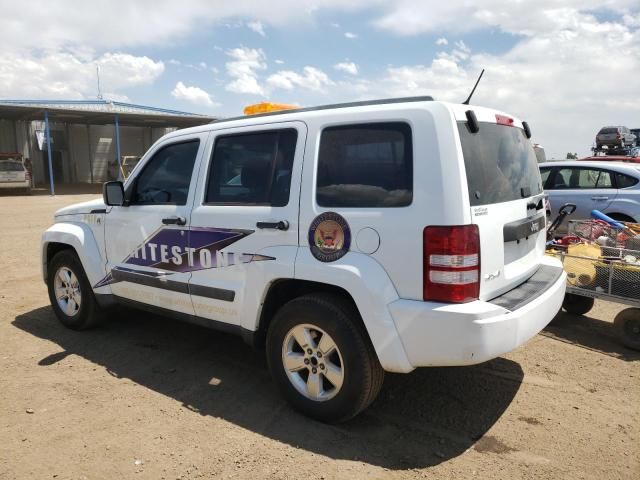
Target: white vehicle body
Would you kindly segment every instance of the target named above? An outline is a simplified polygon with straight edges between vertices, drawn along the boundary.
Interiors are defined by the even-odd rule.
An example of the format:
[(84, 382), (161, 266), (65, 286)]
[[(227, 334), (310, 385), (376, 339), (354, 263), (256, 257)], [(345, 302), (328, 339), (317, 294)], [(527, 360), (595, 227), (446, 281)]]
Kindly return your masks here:
[(27, 169), (21, 161), (17, 159), (0, 159), (0, 190), (12, 189), (11, 190), (17, 189), (30, 190), (31, 186), (31, 182), (30, 175)]
[[(322, 108), (240, 118), (173, 132), (160, 139), (143, 157), (123, 187), (129, 191), (154, 155), (171, 144), (197, 145), (193, 173), (182, 205), (169, 204), (106, 206), (101, 200), (64, 208), (56, 213), (55, 224), (43, 234), (42, 259), (45, 282), (50, 255), (67, 244), (77, 252), (99, 303), (115, 301), (160, 309), (205, 325), (238, 332), (248, 339), (254, 338), (268, 323), (268, 318), (278, 306), (272, 291), (282, 284), (281, 295), (300, 287), (305, 291), (325, 285), (354, 302), (383, 369), (394, 372), (409, 372), (417, 367), (441, 365), (470, 365), (497, 357), (525, 343), (553, 318), (562, 304), (566, 281), (559, 262), (544, 255), (545, 241), (543, 194), (522, 188), (520, 198), (472, 207), (459, 131), (467, 120), (466, 110), (475, 112), (481, 131), (506, 128), (536, 160), (519, 120), (511, 119), (512, 125), (495, 127), (498, 116), (505, 118), (505, 114), (484, 108), (430, 101), (401, 100), (332, 108)], [(410, 131), (412, 176), (410, 203), (400, 207), (378, 208), (324, 207), (318, 204), (318, 158), (323, 135), (331, 128), (392, 123)], [(218, 146), (233, 136), (278, 131), (296, 138), (288, 202), (281, 206), (207, 202), (207, 184)], [(479, 255), (469, 256), (477, 265), (478, 298), (461, 303), (424, 300), (424, 238), (426, 226), (472, 226), (479, 234)], [(321, 262), (314, 254), (309, 241), (316, 219), (330, 210), (344, 220), (350, 233), (350, 245), (340, 257)], [(203, 256), (202, 241), (232, 242)], [(239, 187), (237, 175), (219, 189)], [(536, 165), (532, 185), (541, 183)], [(322, 243), (334, 241), (322, 232)], [(162, 221), (177, 222), (184, 225), (164, 225)], [(256, 227), (263, 221), (272, 227)]]

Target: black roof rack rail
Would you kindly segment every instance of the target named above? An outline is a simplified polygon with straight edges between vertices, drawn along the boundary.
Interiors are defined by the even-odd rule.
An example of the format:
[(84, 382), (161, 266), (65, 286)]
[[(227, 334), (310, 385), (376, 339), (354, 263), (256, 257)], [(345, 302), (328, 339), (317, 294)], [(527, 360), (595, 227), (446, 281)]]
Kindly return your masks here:
[(376, 105), (380, 105), (398, 103), (403, 103), (429, 101), (433, 101), (432, 96), (415, 96), (411, 97), (404, 97), (352, 102), (323, 105), (312, 107), (307, 107), (295, 109), (283, 110), (258, 114), (238, 116), (234, 117), (218, 119), (209, 123), (220, 123), (242, 119), (261, 117), (295, 113), (316, 111), (323, 110), (354, 107)]

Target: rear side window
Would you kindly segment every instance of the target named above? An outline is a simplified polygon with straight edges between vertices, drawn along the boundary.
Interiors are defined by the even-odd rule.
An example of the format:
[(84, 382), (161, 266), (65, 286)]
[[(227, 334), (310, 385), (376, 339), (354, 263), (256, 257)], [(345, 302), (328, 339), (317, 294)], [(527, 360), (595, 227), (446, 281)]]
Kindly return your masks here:
[(212, 163), (209, 174), (205, 203), (245, 205), (259, 205), (284, 206), (288, 204), (297, 137), (297, 132), (294, 128), (264, 132), (242, 134), (219, 137), (216, 141), (212, 157)]
[(166, 204), (185, 205), (187, 200), (193, 170), (199, 145), (199, 139), (168, 145), (160, 149), (144, 166), (142, 172), (136, 177), (131, 203), (140, 205), (159, 204)]
[(611, 172), (600, 170), (581, 168), (560, 168), (555, 175), (554, 187), (557, 189), (582, 189), (609, 188), (613, 187)]
[(616, 185), (618, 189), (631, 187), (637, 184), (639, 180), (631, 176), (616, 172), (614, 173), (616, 181)]
[(413, 161), (411, 128), (407, 123), (392, 122), (329, 127), (323, 130), (320, 142), (318, 164), (316, 202), (322, 207), (357, 207), (364, 208), (387, 207), (403, 207), (411, 204), (413, 185)]
[(537, 195), (542, 192), (542, 183), (535, 153), (532, 145), (522, 129), (514, 127), (485, 122), (480, 123), (480, 131), (474, 134), (470, 131), (466, 122), (458, 122), (458, 126), (466, 171), (470, 202), (471, 206), (475, 206), (506, 202)]

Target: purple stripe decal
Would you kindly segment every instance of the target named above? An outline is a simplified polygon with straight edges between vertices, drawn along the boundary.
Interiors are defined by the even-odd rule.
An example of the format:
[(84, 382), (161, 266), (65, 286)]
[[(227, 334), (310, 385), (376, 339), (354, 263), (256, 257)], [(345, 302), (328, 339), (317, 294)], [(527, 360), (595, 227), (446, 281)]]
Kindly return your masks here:
[[(172, 271), (184, 273), (213, 268), (219, 268), (258, 261), (272, 260), (276, 258), (256, 254), (244, 253), (222, 252), (225, 248), (250, 235), (254, 230), (240, 230), (200, 227), (190, 228), (161, 227), (149, 236), (145, 241), (123, 260), (125, 264), (159, 269), (164, 271), (156, 273), (170, 275)], [(93, 287), (96, 288), (118, 282), (109, 273)], [(155, 272), (142, 272), (136, 269), (130, 271), (157, 276)]]

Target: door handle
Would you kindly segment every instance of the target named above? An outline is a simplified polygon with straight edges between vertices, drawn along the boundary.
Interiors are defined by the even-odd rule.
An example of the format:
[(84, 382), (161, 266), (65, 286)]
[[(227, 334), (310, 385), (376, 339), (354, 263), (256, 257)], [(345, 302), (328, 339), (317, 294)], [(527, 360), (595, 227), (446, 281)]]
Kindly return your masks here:
[(181, 225), (186, 225), (186, 219), (183, 217), (175, 216), (171, 216), (173, 217), (164, 218), (162, 219), (162, 223), (166, 225), (178, 225), (183, 226)]
[(590, 198), (592, 198), (592, 200), (607, 200), (608, 198), (608, 196), (594, 196)]
[(275, 229), (283, 231), (285, 231), (289, 229), (289, 222), (285, 220), (280, 220), (282, 221), (274, 222), (258, 222), (256, 223), (256, 227), (260, 229)]

